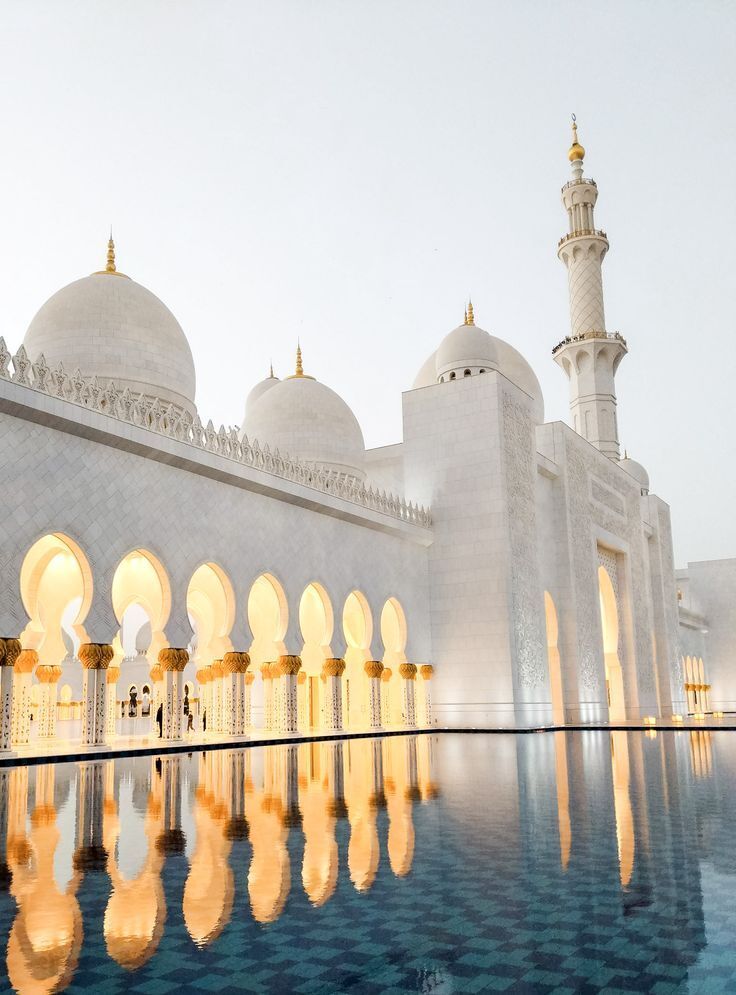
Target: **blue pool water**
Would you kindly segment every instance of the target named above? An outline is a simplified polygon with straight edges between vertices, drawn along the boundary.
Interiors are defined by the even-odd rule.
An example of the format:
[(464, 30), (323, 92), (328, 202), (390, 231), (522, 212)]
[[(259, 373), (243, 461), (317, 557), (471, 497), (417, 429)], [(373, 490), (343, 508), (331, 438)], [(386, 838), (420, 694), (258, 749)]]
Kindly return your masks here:
[(736, 992), (736, 734), (682, 731), (656, 734), (593, 731), (576, 733), (416, 736), (26, 767), (0, 769), (0, 920), (4, 933), (1, 990), (142, 993), (241, 991), (303, 993), (382, 992)]

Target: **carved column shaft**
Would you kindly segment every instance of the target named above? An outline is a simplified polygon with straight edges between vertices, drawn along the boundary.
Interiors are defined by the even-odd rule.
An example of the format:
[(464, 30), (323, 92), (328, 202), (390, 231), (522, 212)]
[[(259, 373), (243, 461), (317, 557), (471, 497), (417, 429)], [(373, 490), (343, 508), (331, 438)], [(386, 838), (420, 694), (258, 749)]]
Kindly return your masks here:
[(16, 638), (0, 638), (0, 753), (9, 751), (11, 747), (12, 735), (13, 693), (15, 664), (21, 652), (21, 644)]
[(383, 672), (383, 664), (379, 661), (372, 660), (366, 662), (364, 666), (366, 674), (368, 686), (368, 723), (370, 728), (375, 729), (379, 729), (382, 725), (381, 702), (381, 676)]
[(416, 727), (415, 683), (417, 669), (414, 664), (400, 664), (399, 670), (402, 688), (402, 720), (404, 725), (410, 727)]
[(298, 731), (297, 677), (301, 664), (300, 656), (293, 655), (279, 657), (279, 669), (281, 676), (278, 682), (280, 686), (280, 696), (281, 732), (292, 733)]
[(431, 678), (434, 672), (432, 665), (422, 665), (419, 669), (421, 676), (421, 697), (420, 720), (422, 725), (426, 727), (430, 726), (432, 722)]
[(333, 731), (342, 730), (343, 724), (342, 677), (346, 667), (344, 659), (333, 658), (325, 660), (323, 667), (323, 674), (326, 686), (326, 696), (324, 718), (324, 727), (328, 730)]
[(163, 693), (164, 697), (162, 713), (163, 725), (163, 739), (176, 741), (180, 741), (182, 737), (182, 714), (183, 702), (182, 687), (183, 671), (188, 661), (188, 652), (182, 648), (169, 647), (159, 651), (159, 663), (163, 672)]
[(58, 681), (61, 675), (61, 667), (43, 665), (36, 668), (36, 672), (40, 685), (38, 727), (39, 739), (53, 739), (56, 734), (57, 690)]
[(251, 701), (252, 687), (255, 677), (254, 673), (246, 673), (244, 676), (244, 732), (252, 729), (252, 703)]
[(384, 667), (381, 678), (381, 706), (382, 724), (385, 726), (390, 726), (393, 720), (391, 705), (391, 682), (392, 672), (390, 668)]
[(35, 650), (22, 650), (16, 660), (14, 671), (14, 685), (11, 738), (14, 745), (27, 745), (30, 741), (31, 686), (32, 678), (32, 673), (38, 663), (38, 656)]

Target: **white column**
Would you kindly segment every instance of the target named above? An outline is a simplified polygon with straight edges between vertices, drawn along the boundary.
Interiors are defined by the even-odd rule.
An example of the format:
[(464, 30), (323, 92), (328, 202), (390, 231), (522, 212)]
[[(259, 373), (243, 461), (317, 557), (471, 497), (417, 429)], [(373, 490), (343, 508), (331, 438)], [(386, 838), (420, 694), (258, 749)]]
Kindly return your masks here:
[(270, 731), (272, 727), (272, 716), (271, 716), (272, 702), (271, 663), (264, 663), (260, 669), (263, 685), (264, 719), (264, 730)]
[(21, 652), (21, 645), (18, 639), (12, 638), (0, 638), (0, 754), (9, 752), (11, 748), (12, 736), (13, 693), (14, 683), (14, 666)]
[(79, 658), (84, 669), (83, 688), (82, 744), (86, 745), (99, 746), (105, 743), (105, 738), (107, 718), (106, 714), (107, 668), (113, 659), (114, 651), (110, 644), (94, 643), (85, 643), (79, 647)]
[(247, 671), (244, 675), (244, 732), (249, 731), (252, 727), (252, 704), (251, 700), (252, 686), (255, 679), (255, 674)]
[(368, 724), (371, 729), (380, 729), (382, 724), (381, 703), (381, 677), (384, 669), (383, 665), (380, 661), (370, 660), (365, 663), (364, 668), (367, 676), (368, 688)]
[(381, 713), (383, 727), (391, 726), (393, 718), (391, 708), (391, 684), (392, 670), (384, 666), (381, 678)]
[(306, 673), (300, 670), (297, 680), (298, 718), (298, 726), (300, 730), (308, 730), (308, 682)]
[(163, 740), (180, 741), (182, 737), (182, 710), (183, 706), (182, 687), (182, 673), (188, 661), (188, 651), (182, 648), (168, 647), (159, 651), (159, 662), (163, 672), (163, 683), (162, 736)]
[(343, 729), (342, 676), (345, 670), (345, 660), (338, 658), (326, 659), (323, 665), (323, 673), (326, 683), (326, 694), (324, 724), (325, 730), (336, 731)]
[(414, 664), (406, 663), (400, 665), (399, 670), (402, 688), (402, 721), (404, 725), (411, 728), (416, 726), (415, 689), (415, 683), (417, 668)]
[(420, 706), (420, 721), (422, 726), (426, 727), (430, 726), (432, 722), (431, 695), (431, 679), (435, 669), (430, 665), (422, 665), (419, 670), (422, 679), (421, 684), (422, 692)]
[(57, 688), (58, 681), (61, 674), (61, 667), (57, 666), (40, 665), (35, 672), (40, 684), (39, 721), (39, 739), (53, 739), (56, 734)]
[(30, 741), (30, 718), (32, 673), (38, 663), (38, 655), (34, 649), (22, 650), (16, 661), (14, 672), (14, 686), (12, 720), (12, 741), (14, 745), (27, 745)]
[(297, 676), (302, 663), (300, 657), (295, 655), (281, 656), (279, 662), (279, 670), (281, 674), (279, 681), (280, 685), (281, 709), (281, 732), (292, 733), (298, 731), (297, 684)]
[[(107, 690), (106, 705), (106, 737), (108, 741), (115, 737), (118, 707), (117, 696), (117, 681), (120, 675), (120, 666), (110, 666), (106, 673)], [(155, 695), (152, 695), (152, 708)]]

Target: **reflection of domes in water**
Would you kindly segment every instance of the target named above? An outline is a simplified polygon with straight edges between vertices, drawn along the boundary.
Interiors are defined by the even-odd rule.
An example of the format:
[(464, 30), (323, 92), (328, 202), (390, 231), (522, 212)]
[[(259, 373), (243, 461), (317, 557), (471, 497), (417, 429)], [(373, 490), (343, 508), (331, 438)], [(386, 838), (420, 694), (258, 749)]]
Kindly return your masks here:
[(194, 414), (195, 372), (191, 351), (185, 335), (174, 315), (152, 292), (115, 270), (114, 251), (111, 239), (108, 254), (108, 269), (80, 279), (64, 287), (47, 300), (33, 319), (26, 333), (24, 344), (29, 357), (34, 363), (41, 353), (52, 369), (62, 362), (67, 373), (72, 375), (78, 368), (83, 376), (96, 376), (101, 385), (112, 379), (119, 389), (129, 388), (133, 393), (154, 396)]
[(295, 375), (272, 384), (247, 409), (241, 432), (252, 442), (256, 440), (262, 448), (267, 443), (272, 451), (278, 449), (281, 454), (317, 464), (321, 467), (362, 480), (364, 476), (365, 445), (359, 423), (345, 401), (335, 391), (302, 372), (300, 349), (297, 356), (297, 371)]

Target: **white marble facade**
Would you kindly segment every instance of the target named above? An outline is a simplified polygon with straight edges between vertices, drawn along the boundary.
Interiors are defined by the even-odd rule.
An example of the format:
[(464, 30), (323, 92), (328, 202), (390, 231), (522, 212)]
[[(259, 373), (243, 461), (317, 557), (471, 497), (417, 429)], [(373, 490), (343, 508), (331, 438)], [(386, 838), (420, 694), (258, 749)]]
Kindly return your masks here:
[[(28, 677), (57, 694), (60, 720), (80, 706), (86, 730), (95, 714), (93, 744), (125, 729), (128, 687), (151, 698), (148, 732), (160, 701), (166, 738), (185, 736), (184, 696), (201, 721), (208, 702), (208, 735), (239, 735), (263, 725), (284, 731), (428, 724), (471, 726), (593, 722), (683, 712), (687, 707), (668, 506), (651, 492), (643, 466), (618, 457), (614, 374), (627, 346), (604, 327), (601, 266), (609, 242), (593, 225), (597, 186), (582, 176), (583, 151), (576, 138), (570, 150), (574, 179), (562, 189), (569, 222), (561, 256), (567, 267), (583, 265), (593, 304), (571, 278), (571, 333), (553, 352), (570, 381), (571, 411), (589, 426), (546, 423), (538, 378), (513, 346), (476, 326), (473, 305), (422, 366), (412, 388), (403, 394), (403, 441), (366, 453), (359, 425), (344, 400), (304, 372), (300, 353), (295, 374), (281, 381), (272, 374), (250, 392), (242, 426), (227, 430), (201, 420), (194, 403), (194, 372), (184, 334), (162, 302), (116, 271), (112, 242), (106, 270), (78, 281), (45, 304), (14, 354), (0, 339), (0, 495), (0, 633), (8, 647), (2, 669), (12, 666), (14, 639), (28, 652), (13, 682), (28, 709)], [(121, 595), (119, 566), (138, 550), (155, 564), (161, 594), (156, 608), (141, 581), (140, 598), (129, 577)], [(122, 650), (123, 614), (134, 603), (148, 614), (148, 628), (134, 647), (136, 678)], [(265, 576), (276, 590), (272, 639), (264, 644), (254, 584)], [(73, 558), (77, 588), (68, 605), (54, 586), (52, 566), (59, 549)], [(108, 679), (79, 665), (80, 645), (113, 646)], [(192, 577), (208, 563), (225, 594), (192, 593)], [(55, 537), (53, 550), (29, 564), (29, 554), (44, 536)], [(143, 340), (154, 361), (126, 354)], [(83, 701), (85, 687), (95, 689), (95, 705)]]

